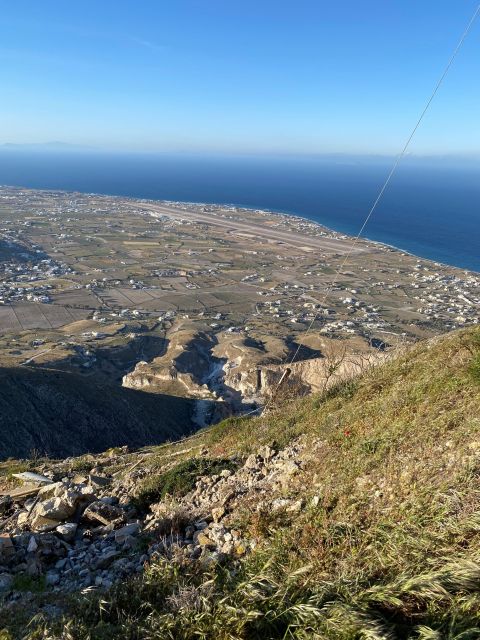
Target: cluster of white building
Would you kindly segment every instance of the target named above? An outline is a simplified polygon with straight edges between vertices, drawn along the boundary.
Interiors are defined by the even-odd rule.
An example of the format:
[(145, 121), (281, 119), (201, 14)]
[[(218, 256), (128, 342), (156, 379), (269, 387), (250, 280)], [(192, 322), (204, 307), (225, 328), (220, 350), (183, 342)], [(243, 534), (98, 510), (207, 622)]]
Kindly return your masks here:
[(448, 322), (448, 328), (460, 327), (479, 323), (480, 305), (480, 276), (467, 271), (464, 278), (432, 272), (424, 268), (417, 269), (414, 275), (415, 282), (413, 286), (418, 290), (418, 295), (413, 296), (419, 303), (418, 312), (433, 320), (442, 320)]
[[(50, 302), (50, 292), (54, 286), (46, 281), (72, 273), (68, 266), (55, 262), (52, 258), (43, 258), (44, 254), (38, 250), (30, 251), (26, 248), (24, 252), (18, 250), (18, 245), (15, 245), (16, 255), (8, 260), (0, 263), (0, 304), (8, 304), (23, 301), (46, 303)], [(14, 245), (10, 240), (6, 240), (0, 236), (0, 240), (13, 247)]]

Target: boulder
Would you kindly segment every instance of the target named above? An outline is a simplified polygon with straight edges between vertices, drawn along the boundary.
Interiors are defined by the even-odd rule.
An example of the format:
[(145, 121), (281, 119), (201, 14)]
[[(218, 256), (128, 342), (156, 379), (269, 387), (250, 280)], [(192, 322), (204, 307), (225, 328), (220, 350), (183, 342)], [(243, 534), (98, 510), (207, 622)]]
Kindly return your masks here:
[(115, 542), (120, 545), (122, 544), (129, 538), (136, 535), (140, 530), (140, 525), (137, 523), (131, 523), (115, 531)]
[(96, 570), (100, 569), (104, 569), (108, 567), (112, 564), (114, 560), (118, 558), (121, 552), (115, 550), (111, 550), (99, 556), (95, 563), (95, 568)]
[(106, 525), (117, 522), (123, 521), (125, 517), (124, 511), (120, 508), (113, 505), (106, 504), (105, 502), (99, 501), (95, 501), (88, 506), (83, 515), (86, 519), (96, 521)]
[(27, 552), (30, 553), (34, 553), (38, 548), (38, 544), (36, 539), (35, 536), (31, 536), (27, 546)]
[(29, 516), (29, 512), (25, 510), (20, 512), (17, 519), (17, 526), (20, 527), (28, 522)]
[(79, 500), (79, 504), (89, 504), (97, 499), (92, 486), (86, 485), (81, 485), (76, 487), (76, 491), (80, 494)]
[(72, 479), (73, 484), (82, 484), (87, 483), (88, 479), (88, 475), (87, 477), (86, 475), (77, 473), (77, 474), (74, 475)]
[(272, 459), (276, 454), (276, 450), (272, 448), (267, 445), (265, 445), (258, 450), (258, 454), (263, 460), (268, 461)]
[(31, 526), (34, 531), (42, 532), (53, 531), (58, 525), (60, 521), (43, 516), (39, 514), (35, 514), (32, 520)]
[(67, 487), (61, 482), (57, 482), (45, 485), (39, 489), (37, 496), (41, 501), (46, 500), (55, 497), (59, 495), (58, 491), (62, 491)]
[(249, 469), (253, 470), (258, 468), (259, 464), (259, 462), (256, 455), (252, 454), (247, 457), (247, 458), (244, 464), (245, 469)]
[(55, 530), (63, 540), (67, 542), (71, 542), (75, 537), (78, 526), (76, 523), (66, 523), (61, 525), (57, 526)]
[(26, 499), (23, 504), (23, 508), (27, 511), (30, 512), (35, 506), (38, 502), (38, 501), (37, 497), (31, 497)]
[(38, 503), (35, 509), (35, 514), (52, 520), (60, 521), (65, 520), (75, 512), (75, 506), (62, 497), (55, 497)]
[(108, 478), (104, 476), (99, 476), (91, 474), (89, 476), (89, 482), (92, 487), (97, 488), (102, 488), (109, 485), (112, 481), (111, 478)]
[(213, 548), (217, 547), (216, 546), (215, 542), (208, 537), (203, 531), (201, 531), (194, 534), (194, 543), (195, 543), (203, 547)]

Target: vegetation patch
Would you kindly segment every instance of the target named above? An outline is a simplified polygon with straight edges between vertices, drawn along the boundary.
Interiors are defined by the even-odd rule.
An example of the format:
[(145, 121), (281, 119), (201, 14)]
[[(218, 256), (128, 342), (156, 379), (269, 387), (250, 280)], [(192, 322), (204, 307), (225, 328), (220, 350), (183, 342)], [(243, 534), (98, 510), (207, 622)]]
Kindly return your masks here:
[(16, 574), (13, 583), (12, 588), (17, 591), (24, 592), (39, 593), (43, 593), (46, 587), (45, 576), (30, 576), (26, 574)]
[(237, 466), (231, 459), (219, 459), (193, 458), (182, 462), (162, 474), (155, 475), (144, 480), (136, 497), (136, 506), (142, 510), (148, 509), (150, 505), (158, 502), (168, 495), (177, 498), (184, 496), (195, 487), (195, 483), (200, 476), (209, 476), (217, 474), (226, 469), (234, 470)]
[(469, 368), (469, 369), (470, 374), (476, 383), (480, 384), (480, 353), (475, 355), (473, 359)]
[(92, 457), (87, 455), (88, 456), (75, 458), (71, 463), (71, 469), (79, 473), (84, 472), (90, 472), (95, 465), (95, 461)]
[(0, 462), (0, 477), (10, 480), (13, 474), (28, 471), (32, 466), (29, 462), (25, 461), (18, 461), (11, 459), (9, 459), (3, 462)]

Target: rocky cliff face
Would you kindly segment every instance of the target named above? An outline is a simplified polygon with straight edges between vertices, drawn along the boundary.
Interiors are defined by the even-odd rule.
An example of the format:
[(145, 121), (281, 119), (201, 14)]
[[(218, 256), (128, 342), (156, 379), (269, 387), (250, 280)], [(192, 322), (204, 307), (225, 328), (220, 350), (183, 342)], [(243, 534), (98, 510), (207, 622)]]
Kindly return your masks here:
[[(330, 354), (327, 347), (325, 357), (314, 357), (288, 364), (291, 357), (287, 344), (277, 339), (268, 351), (259, 344), (248, 344), (243, 334), (213, 336), (202, 332), (177, 331), (172, 335), (166, 354), (149, 362), (139, 362), (133, 371), (123, 378), (123, 385), (128, 388), (170, 393), (199, 400), (197, 407), (195, 422), (201, 426), (214, 422), (228, 415), (243, 413), (255, 406), (263, 404), (277, 392), (300, 395), (321, 391), (341, 381), (358, 374), (385, 357), (375, 352), (361, 354), (338, 351)], [(209, 402), (218, 401), (215, 410), (210, 407)], [(289, 375), (283, 376), (288, 367)], [(281, 390), (277, 387), (282, 379)]]
[(140, 361), (133, 371), (124, 376), (122, 383), (124, 387), (132, 389), (142, 389), (150, 391), (168, 390), (176, 395), (204, 399), (214, 397), (207, 384), (214, 368), (218, 366), (212, 353), (212, 348), (216, 344), (215, 339), (202, 332), (178, 331), (171, 335), (166, 353), (162, 356), (154, 359), (150, 362)]

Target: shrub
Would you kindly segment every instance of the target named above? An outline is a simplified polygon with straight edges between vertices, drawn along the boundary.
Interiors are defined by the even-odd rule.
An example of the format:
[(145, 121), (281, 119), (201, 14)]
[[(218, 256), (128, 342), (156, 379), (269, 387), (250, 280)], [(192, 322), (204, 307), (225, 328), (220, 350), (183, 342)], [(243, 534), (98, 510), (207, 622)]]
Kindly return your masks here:
[(86, 472), (90, 472), (95, 465), (95, 460), (91, 458), (91, 455), (86, 457), (81, 457), (74, 459), (71, 463), (71, 470), (79, 473)]
[(38, 593), (44, 592), (46, 587), (45, 576), (32, 577), (26, 574), (16, 574), (14, 578), (13, 586), (12, 586), (15, 591)]
[(146, 479), (142, 484), (136, 497), (135, 504), (140, 510), (144, 510), (148, 509), (150, 505), (159, 501), (167, 495), (177, 498), (184, 496), (195, 487), (195, 483), (200, 476), (217, 474), (226, 469), (232, 469), (236, 468), (235, 463), (228, 459), (216, 459), (194, 458), (180, 463), (164, 473), (156, 475)]

